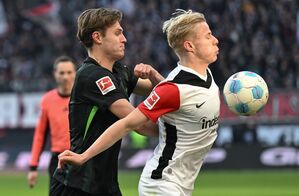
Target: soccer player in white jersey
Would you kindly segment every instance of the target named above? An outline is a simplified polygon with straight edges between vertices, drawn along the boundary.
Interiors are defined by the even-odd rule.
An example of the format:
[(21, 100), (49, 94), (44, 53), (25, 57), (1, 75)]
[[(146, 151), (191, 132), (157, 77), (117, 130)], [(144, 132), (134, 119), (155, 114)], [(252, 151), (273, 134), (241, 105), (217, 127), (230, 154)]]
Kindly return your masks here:
[(109, 147), (127, 134), (133, 129), (137, 129), (148, 121), (158, 122), (159, 126), (159, 143), (155, 150), (153, 155), (147, 162), (141, 176), (139, 183), (139, 196), (156, 195), (163, 196), (168, 195), (173, 196), (182, 195), (187, 196), (192, 195), (195, 180), (202, 165), (204, 157), (210, 149), (217, 136), (218, 119), (220, 108), (219, 90), (213, 79), (212, 74), (208, 66), (217, 60), (218, 50), (218, 41), (213, 35), (207, 23), (203, 14), (191, 11), (177, 10), (174, 14), (172, 18), (164, 22), (163, 30), (166, 34), (169, 45), (177, 55), (179, 59), (178, 65), (169, 75), (166, 79), (157, 85), (147, 99), (142, 103), (131, 113), (126, 117), (118, 121), (108, 128), (95, 142), (91, 147), (81, 154), (77, 154), (70, 151), (66, 151), (59, 155), (59, 167), (62, 167), (66, 162), (71, 164), (82, 165), (91, 158)]

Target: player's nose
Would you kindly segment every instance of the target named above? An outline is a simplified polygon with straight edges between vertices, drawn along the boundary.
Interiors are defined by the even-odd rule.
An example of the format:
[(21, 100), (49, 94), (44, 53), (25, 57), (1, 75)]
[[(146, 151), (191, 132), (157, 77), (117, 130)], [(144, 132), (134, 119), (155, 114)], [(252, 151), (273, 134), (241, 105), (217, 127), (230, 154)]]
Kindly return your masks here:
[(126, 35), (122, 35), (121, 41), (122, 43), (126, 43), (127, 41), (126, 37), (124, 36)]

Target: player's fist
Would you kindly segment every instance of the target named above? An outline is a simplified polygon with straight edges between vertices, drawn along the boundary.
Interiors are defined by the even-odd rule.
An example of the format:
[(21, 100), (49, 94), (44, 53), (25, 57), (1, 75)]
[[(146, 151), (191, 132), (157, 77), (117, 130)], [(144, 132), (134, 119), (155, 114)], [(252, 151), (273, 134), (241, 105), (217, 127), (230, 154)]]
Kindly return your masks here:
[(155, 70), (153, 69), (151, 65), (146, 64), (142, 63), (140, 63), (136, 65), (134, 69), (134, 75), (138, 77), (143, 79), (147, 79), (150, 78)]
[(69, 150), (65, 150), (63, 153), (59, 154), (58, 159), (59, 159), (58, 164), (58, 168), (62, 168), (66, 163), (74, 165), (82, 165), (85, 161), (81, 155), (82, 154), (78, 154), (73, 152)]
[(38, 172), (36, 171), (30, 171), (27, 176), (27, 179), (29, 187), (32, 188), (35, 186), (37, 180)]

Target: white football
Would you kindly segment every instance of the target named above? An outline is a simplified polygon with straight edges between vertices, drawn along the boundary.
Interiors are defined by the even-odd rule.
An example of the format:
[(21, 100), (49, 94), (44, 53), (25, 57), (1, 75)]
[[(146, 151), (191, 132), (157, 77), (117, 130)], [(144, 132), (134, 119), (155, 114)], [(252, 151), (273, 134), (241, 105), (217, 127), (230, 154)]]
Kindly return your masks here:
[(267, 85), (263, 78), (259, 75), (253, 72), (249, 71), (242, 71), (232, 75), (226, 82), (223, 90), (224, 98), (226, 104), (232, 112), (238, 115), (248, 116), (253, 115), (262, 110), (267, 102), (268, 101), (269, 93)]

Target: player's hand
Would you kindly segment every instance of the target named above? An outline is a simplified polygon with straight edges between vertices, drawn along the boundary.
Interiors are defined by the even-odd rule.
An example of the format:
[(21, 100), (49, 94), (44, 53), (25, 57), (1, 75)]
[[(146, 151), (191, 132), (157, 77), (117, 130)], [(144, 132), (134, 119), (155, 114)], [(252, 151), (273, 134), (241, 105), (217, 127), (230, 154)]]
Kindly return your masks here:
[(63, 153), (59, 154), (58, 159), (59, 159), (58, 163), (58, 167), (59, 169), (63, 167), (66, 163), (74, 165), (79, 165), (77, 166), (84, 164), (85, 162), (85, 161), (81, 154), (78, 154), (73, 152), (69, 150), (65, 150)]
[(154, 71), (155, 71), (152, 66), (147, 64), (141, 63), (140, 63), (136, 65), (134, 69), (134, 75), (138, 77), (143, 79), (147, 79), (151, 77), (152, 76)]
[(35, 186), (37, 180), (38, 172), (39, 171), (30, 171), (27, 176), (27, 179), (29, 187), (32, 188)]

